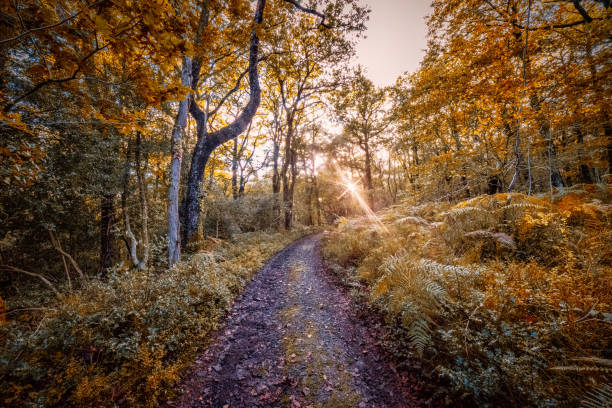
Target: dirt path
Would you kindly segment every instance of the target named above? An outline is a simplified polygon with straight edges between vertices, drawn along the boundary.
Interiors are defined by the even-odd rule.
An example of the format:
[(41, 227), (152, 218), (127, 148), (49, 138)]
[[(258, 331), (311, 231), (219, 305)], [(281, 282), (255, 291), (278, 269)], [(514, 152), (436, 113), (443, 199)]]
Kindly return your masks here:
[(237, 300), (228, 317), (225, 329), (221, 330), (212, 346), (198, 359), (181, 385), (182, 395), (177, 401), (167, 403), (172, 407), (399, 407), (420, 405), (410, 391), (410, 386), (386, 360), (376, 341), (377, 334), (363, 325), (362, 320), (354, 316), (355, 307), (347, 295), (330, 279), (321, 261), (318, 236), (310, 236), (297, 241), (276, 255), (253, 280)]

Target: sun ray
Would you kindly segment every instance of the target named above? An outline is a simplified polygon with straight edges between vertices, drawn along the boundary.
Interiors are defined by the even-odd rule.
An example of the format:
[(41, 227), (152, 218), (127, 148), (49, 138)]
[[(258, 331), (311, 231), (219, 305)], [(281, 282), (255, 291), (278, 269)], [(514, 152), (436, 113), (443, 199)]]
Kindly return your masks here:
[(342, 176), (343, 182), (338, 184), (346, 188), (338, 198), (339, 199), (349, 194), (355, 199), (359, 206), (365, 213), (366, 217), (374, 221), (376, 226), (382, 231), (386, 233), (389, 232), (385, 225), (381, 221), (380, 219), (361, 195), (357, 183), (351, 179), (351, 175), (347, 173)]

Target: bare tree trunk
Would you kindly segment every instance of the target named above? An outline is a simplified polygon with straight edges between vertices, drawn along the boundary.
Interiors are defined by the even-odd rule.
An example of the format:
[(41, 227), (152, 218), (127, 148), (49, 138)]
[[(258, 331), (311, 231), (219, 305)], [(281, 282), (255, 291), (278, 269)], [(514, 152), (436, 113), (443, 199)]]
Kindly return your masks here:
[(273, 165), (272, 186), (274, 203), (273, 204), (273, 215), (275, 220), (280, 220), (280, 199), (281, 181), (279, 171), (279, 158), (280, 148), (278, 140), (275, 138), (273, 142), (273, 158), (272, 156)]
[(370, 209), (373, 209), (374, 203), (373, 183), (372, 179), (371, 160), (372, 162), (370, 148), (368, 139), (366, 136), (364, 145), (365, 157), (365, 181), (367, 192), (367, 199)]
[(313, 207), (314, 191), (312, 183), (312, 179), (311, 177), (311, 182), (306, 186), (307, 194), (307, 209), (308, 213), (307, 220), (307, 225), (311, 226), (314, 225), (314, 214)]
[(237, 176), (238, 168), (238, 142), (237, 138), (233, 139), (232, 163), (232, 176), (231, 180), (232, 186), (232, 192), (233, 200), (237, 200), (238, 196), (238, 174)]
[(294, 129), (294, 113), (287, 112), (287, 131), (285, 135), (284, 157), (283, 164), (281, 171), (281, 175), (283, 187), (282, 202), (284, 217), (284, 226), (285, 230), (291, 229), (292, 219), (293, 195), (293, 188), (294, 180), (291, 180), (290, 175), (288, 171), (290, 167), (293, 169), (294, 153), (292, 145)]
[(114, 231), (115, 219), (114, 196), (115, 195), (106, 193), (102, 195), (101, 204), (100, 242), (100, 270), (103, 272), (115, 263), (116, 253)]
[[(135, 162), (138, 185), (141, 215), (142, 241), (142, 257), (138, 265), (139, 269), (147, 269), (150, 250), (148, 223), (148, 207), (147, 188), (140, 161), (141, 148), (142, 148), (140, 131), (137, 134), (135, 156)], [(146, 170), (147, 164), (145, 159), (145, 172)]]
[(314, 192), (315, 208), (316, 221), (316, 225), (320, 225), (322, 224), (321, 219), (321, 205), (319, 193), (319, 189), (318, 184), (317, 177), (316, 174), (313, 178), (313, 188)]
[[(523, 103), (521, 99), (518, 113), (516, 134), (515, 153), (515, 167), (513, 177), (509, 185), (507, 190), (511, 191), (514, 187), (519, 175), (520, 169), (521, 154), (520, 150), (521, 138), (521, 115), (523, 106), (522, 105)], [(529, 34), (530, 16), (531, 14), (532, 0), (528, 1), (527, 20), (525, 26), (525, 40), (523, 49), (522, 60), (523, 82), (523, 88), (527, 88), (527, 50)]]
[[(171, 153), (172, 157), (170, 178), (169, 199), (168, 197), (169, 221), (168, 245), (169, 263), (169, 267), (173, 267), (180, 259), (181, 251), (179, 209), (179, 191), (183, 151), (182, 148), (182, 138), (186, 123), (190, 103), (189, 96), (186, 99), (180, 102), (177, 116), (173, 127), (171, 143)], [(190, 57), (183, 57), (182, 68), (182, 85), (191, 87), (192, 81), (191, 75), (192, 71), (192, 65)]]
[(123, 177), (123, 191), (121, 195), (121, 203), (124, 226), (124, 239), (130, 259), (130, 261), (133, 267), (137, 267), (139, 264), (137, 249), (138, 243), (132, 231), (128, 207), (129, 189), (129, 179), (131, 167), (131, 142), (129, 139), (126, 156), (126, 160)]
[(244, 175), (244, 171), (242, 168), (240, 171), (239, 183), (238, 196), (239, 198), (243, 196), (244, 194), (246, 183), (247, 180), (246, 179)]
[(285, 180), (283, 192), (284, 216), (284, 225), (286, 230), (290, 230), (292, 228), (293, 214), (293, 204), (294, 190), (297, 174), (296, 159), (297, 161), (297, 154), (292, 148), (289, 155), (291, 174), (290, 180), (286, 177), (284, 178)]
[(205, 130), (201, 130), (206, 124), (202, 121), (197, 121), (197, 129), (198, 139), (193, 154), (187, 182), (187, 192), (183, 206), (183, 220), (182, 224), (183, 228), (183, 245), (187, 244), (189, 240), (197, 230), (199, 217), (200, 201), (202, 190), (201, 181), (203, 177), (204, 170), (212, 152), (206, 141), (206, 137)]
[(612, 127), (609, 123), (605, 123), (604, 126), (604, 133), (605, 137), (608, 141), (607, 146), (608, 172), (608, 174), (612, 174)]

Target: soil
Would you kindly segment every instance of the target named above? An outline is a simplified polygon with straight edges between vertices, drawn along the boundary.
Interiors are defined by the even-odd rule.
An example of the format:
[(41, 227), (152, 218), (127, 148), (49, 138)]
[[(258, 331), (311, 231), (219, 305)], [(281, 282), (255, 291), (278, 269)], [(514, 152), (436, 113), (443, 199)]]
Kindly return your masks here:
[(224, 328), (218, 332), (212, 344), (196, 361), (180, 384), (179, 399), (165, 403), (169, 407), (217, 407), (221, 408), (250, 407), (408, 407), (432, 405), (422, 395), (423, 385), (416, 376), (399, 369), (381, 346), (382, 326), (362, 317), (361, 309), (325, 268), (320, 256), (320, 234), (299, 240), (278, 253), (254, 278), (234, 304), (229, 314)]

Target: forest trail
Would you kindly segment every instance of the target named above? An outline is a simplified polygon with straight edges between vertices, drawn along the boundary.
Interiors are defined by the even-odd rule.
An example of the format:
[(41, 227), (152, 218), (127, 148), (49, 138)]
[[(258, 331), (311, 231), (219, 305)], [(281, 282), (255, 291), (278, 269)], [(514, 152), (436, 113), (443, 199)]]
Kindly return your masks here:
[(328, 274), (323, 265), (320, 253), (320, 234), (303, 238), (288, 246), (268, 262), (233, 305), (224, 328), (220, 330), (212, 345), (199, 357), (181, 384), (182, 397), (167, 404), (172, 407), (398, 407), (421, 405), (411, 391), (414, 384), (402, 378), (392, 364), (388, 362), (378, 344), (376, 330), (365, 326), (363, 320), (355, 316), (357, 307)]

